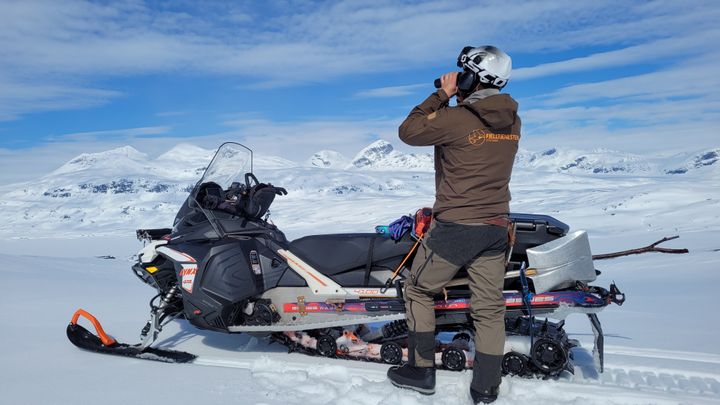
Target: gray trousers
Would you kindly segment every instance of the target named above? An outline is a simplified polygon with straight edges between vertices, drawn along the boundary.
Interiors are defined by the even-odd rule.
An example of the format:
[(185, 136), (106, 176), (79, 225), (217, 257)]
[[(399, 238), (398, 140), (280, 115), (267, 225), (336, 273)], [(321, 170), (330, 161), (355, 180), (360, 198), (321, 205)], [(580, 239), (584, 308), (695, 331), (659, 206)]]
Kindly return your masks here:
[[(434, 296), (440, 293), (445, 285), (454, 278), (460, 268), (429, 249), (424, 241), (419, 248), (412, 265), (409, 279), (405, 283), (405, 297), (408, 327), (410, 332), (409, 347), (411, 364), (420, 367), (434, 367), (435, 326)], [(483, 381), (491, 381), (491, 385), (499, 384), (499, 360), (504, 352), (505, 332), (504, 318), (505, 312), (505, 302), (502, 294), (505, 270), (505, 254), (495, 254), (488, 256), (477, 256), (466, 267), (468, 272), (471, 295), (471, 315), (475, 328), (476, 372), (478, 367), (477, 360), (488, 359), (493, 364), (488, 371), (483, 374), (493, 374), (487, 378), (479, 377)], [(488, 368), (481, 365), (482, 370)]]

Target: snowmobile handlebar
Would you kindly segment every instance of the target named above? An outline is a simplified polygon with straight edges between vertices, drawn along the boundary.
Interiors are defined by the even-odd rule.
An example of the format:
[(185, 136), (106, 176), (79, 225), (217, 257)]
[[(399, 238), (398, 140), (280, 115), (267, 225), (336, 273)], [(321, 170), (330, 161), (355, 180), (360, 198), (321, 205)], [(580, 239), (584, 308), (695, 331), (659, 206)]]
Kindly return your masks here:
[(245, 180), (246, 186), (248, 189), (252, 187), (251, 181), (253, 181), (255, 186), (256, 185), (260, 184), (259, 180), (257, 178), (253, 173), (250, 172), (245, 174)]

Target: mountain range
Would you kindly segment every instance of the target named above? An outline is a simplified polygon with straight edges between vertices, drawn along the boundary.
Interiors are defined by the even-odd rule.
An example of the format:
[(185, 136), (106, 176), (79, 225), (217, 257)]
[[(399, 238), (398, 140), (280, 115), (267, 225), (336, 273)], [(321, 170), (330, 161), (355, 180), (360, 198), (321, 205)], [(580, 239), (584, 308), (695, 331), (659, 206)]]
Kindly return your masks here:
[[(82, 153), (46, 175), (34, 181), (0, 188), (0, 206), (4, 219), (0, 227), (0, 235), (55, 234), (66, 233), (71, 235), (100, 232), (114, 232), (140, 226), (157, 227), (170, 225), (178, 207), (201, 176), (215, 152), (188, 144), (181, 144), (154, 158), (129, 146), (122, 147), (98, 153)], [(331, 150), (319, 151), (304, 162), (294, 162), (280, 157), (254, 155), (254, 171), (261, 181), (270, 182), (288, 189), (290, 196), (283, 198), (291, 202), (298, 199), (322, 199), (331, 196), (379, 197), (386, 198), (424, 200), (431, 198), (434, 193), (433, 156), (426, 153), (405, 153), (396, 149), (388, 142), (379, 140), (364, 148), (351, 159)], [(519, 150), (516, 159), (514, 177), (547, 175), (551, 176), (564, 175), (611, 180), (629, 176), (678, 180), (695, 176), (720, 178), (720, 148), (665, 156), (642, 156), (603, 149), (587, 151), (557, 148), (538, 151)]]

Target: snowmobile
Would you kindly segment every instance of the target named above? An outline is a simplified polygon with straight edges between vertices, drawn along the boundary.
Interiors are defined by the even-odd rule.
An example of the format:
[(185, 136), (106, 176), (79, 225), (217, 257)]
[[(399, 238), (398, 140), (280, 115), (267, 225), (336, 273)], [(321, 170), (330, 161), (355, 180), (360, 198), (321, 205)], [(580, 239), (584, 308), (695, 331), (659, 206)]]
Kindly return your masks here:
[[(109, 337), (95, 317), (81, 309), (76, 312), (66, 330), (71, 343), (89, 351), (170, 362), (193, 362), (195, 354), (151, 347), (165, 325), (175, 319), (184, 319), (197, 328), (229, 333), (248, 333), (287, 345), (289, 349), (321, 356), (368, 360), (398, 365), (407, 360), (407, 329), (402, 289), (415, 251), (432, 217), (426, 208), (418, 211), (408, 230), (390, 238), (385, 232), (311, 235), (291, 241), (268, 219), (270, 206), (275, 197), (288, 194), (283, 188), (259, 182), (252, 169), (252, 150), (238, 143), (223, 143), (177, 214), (172, 228), (137, 230), (137, 237), (145, 243), (131, 271), (158, 292), (150, 302), (150, 318), (141, 332), (142, 343), (132, 345), (120, 343)], [(599, 273), (594, 267), (586, 232), (570, 232), (568, 225), (546, 215), (511, 214), (513, 244), (508, 256), (504, 296), (506, 304), (506, 343), (503, 368), (505, 374), (552, 376), (573, 369), (571, 349), (579, 344), (563, 330), (565, 317), (575, 313), (587, 315), (595, 337), (593, 353), (597, 367), (603, 371), (603, 333), (597, 314), (612, 303), (621, 305), (625, 298), (613, 282), (608, 289), (591, 285)], [(472, 367), (474, 348), (467, 273), (463, 269), (435, 300), (437, 322), (436, 365), (453, 371)], [(89, 320), (97, 330), (94, 334), (78, 323), (80, 316)]]

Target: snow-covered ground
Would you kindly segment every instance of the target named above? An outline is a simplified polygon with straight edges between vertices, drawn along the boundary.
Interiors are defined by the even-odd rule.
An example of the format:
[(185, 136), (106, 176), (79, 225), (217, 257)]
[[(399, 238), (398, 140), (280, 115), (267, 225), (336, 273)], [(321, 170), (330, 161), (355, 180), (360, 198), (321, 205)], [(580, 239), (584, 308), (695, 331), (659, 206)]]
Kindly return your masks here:
[[(283, 347), (245, 335), (232, 335), (196, 330), (183, 321), (172, 322), (163, 333), (160, 346), (192, 352), (200, 356), (194, 365), (174, 365), (92, 354), (78, 350), (67, 341), (64, 330), (72, 312), (80, 306), (96, 314), (111, 333), (121, 341), (135, 342), (148, 314), (147, 302), (154, 292), (130, 273), (131, 257), (140, 246), (132, 232), (137, 226), (166, 227), (212, 153), (185, 145), (154, 159), (128, 148), (79, 157), (36, 182), (0, 187), (0, 255), (3, 292), (0, 296), (0, 404), (137, 403), (167, 403), (448, 404), (471, 403), (467, 393), (471, 373), (439, 371), (438, 392), (430, 397), (394, 388), (385, 378), (386, 365), (318, 358), (286, 353)], [(671, 404), (720, 403), (720, 318), (716, 312), (716, 291), (720, 281), (720, 167), (716, 149), (689, 154), (645, 157), (606, 151), (550, 150), (520, 153), (513, 179), (513, 211), (550, 214), (578, 229), (588, 229), (595, 254), (645, 245), (666, 236), (681, 235), (666, 246), (690, 248), (690, 255), (648, 254), (596, 262), (602, 273), (597, 283), (606, 287), (613, 279), (629, 298), (623, 307), (611, 306), (600, 315), (606, 335), (606, 374), (596, 375), (587, 351), (592, 347), (592, 332), (582, 316), (570, 317), (566, 330), (584, 346), (575, 352), (577, 373), (549, 381), (504, 377), (499, 405), (529, 401), (540, 404)], [(368, 230), (432, 202), (433, 175), (423, 155), (402, 155), (381, 143), (372, 145), (351, 160), (327, 150), (301, 164), (263, 156), (256, 158), (258, 178), (289, 189), (288, 197), (278, 197), (272, 209), (274, 221), (291, 239), (305, 234)]]

